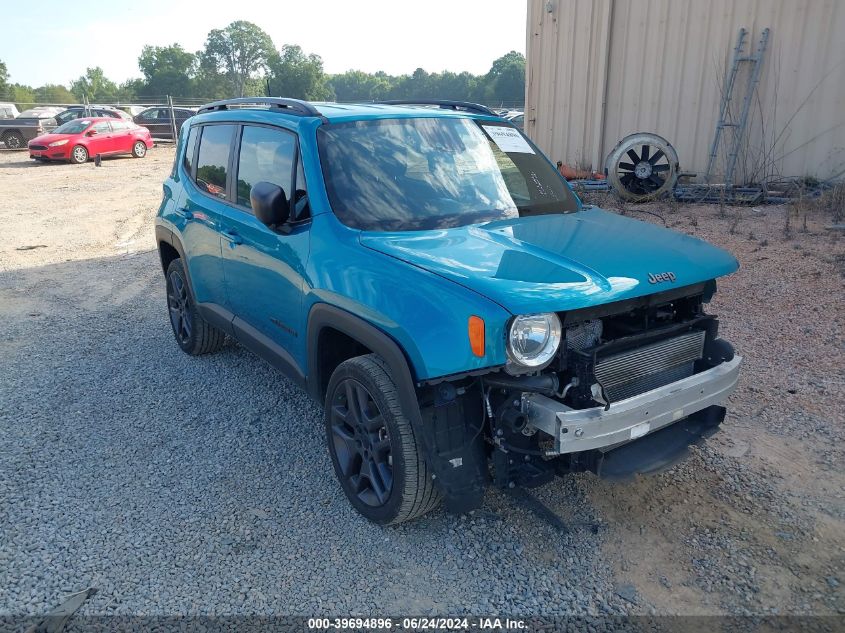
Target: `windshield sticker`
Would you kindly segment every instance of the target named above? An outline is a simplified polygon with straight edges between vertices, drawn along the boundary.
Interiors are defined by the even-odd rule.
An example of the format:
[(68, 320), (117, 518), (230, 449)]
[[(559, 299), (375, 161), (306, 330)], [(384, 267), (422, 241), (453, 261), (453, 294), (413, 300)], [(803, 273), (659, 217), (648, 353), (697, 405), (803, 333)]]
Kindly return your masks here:
[(481, 125), (485, 131), (503, 152), (508, 153), (527, 153), (534, 154), (534, 151), (517, 129), (505, 126), (493, 126)]

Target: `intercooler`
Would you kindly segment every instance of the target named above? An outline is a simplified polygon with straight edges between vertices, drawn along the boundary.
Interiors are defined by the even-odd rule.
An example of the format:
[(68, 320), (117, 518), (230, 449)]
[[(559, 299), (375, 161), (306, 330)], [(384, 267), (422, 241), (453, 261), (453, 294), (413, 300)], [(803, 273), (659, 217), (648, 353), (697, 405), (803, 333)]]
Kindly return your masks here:
[(625, 351), (604, 356), (597, 354), (593, 372), (596, 379), (603, 388), (605, 398), (610, 402), (621, 400), (693, 375), (695, 361), (702, 358), (705, 339), (705, 330), (694, 330), (684, 334)]

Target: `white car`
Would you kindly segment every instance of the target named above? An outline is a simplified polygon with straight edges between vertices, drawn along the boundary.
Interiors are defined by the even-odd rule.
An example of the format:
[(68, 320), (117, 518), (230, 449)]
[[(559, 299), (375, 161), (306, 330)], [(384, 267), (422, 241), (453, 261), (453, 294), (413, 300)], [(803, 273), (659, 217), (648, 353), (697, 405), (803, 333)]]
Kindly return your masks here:
[(20, 114), (15, 104), (11, 103), (0, 103), (0, 119), (11, 119), (16, 118)]

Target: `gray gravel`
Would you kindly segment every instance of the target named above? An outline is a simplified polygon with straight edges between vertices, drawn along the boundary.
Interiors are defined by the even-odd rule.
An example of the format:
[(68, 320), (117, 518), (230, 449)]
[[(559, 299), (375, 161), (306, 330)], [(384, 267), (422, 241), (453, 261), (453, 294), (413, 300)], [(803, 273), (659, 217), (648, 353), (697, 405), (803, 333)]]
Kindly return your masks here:
[(599, 524), (597, 534), (583, 527), (563, 536), (498, 492), (489, 491), (483, 510), (468, 518), (435, 513), (415, 523), (387, 530), (370, 525), (351, 510), (331, 472), (318, 408), (267, 365), (233, 344), (217, 355), (193, 360), (178, 351), (166, 322), (162, 280), (154, 253), (122, 255), (153, 247), (150, 223), (172, 162), (172, 149), (157, 148), (144, 159), (103, 160), (103, 166), (34, 165), (12, 152), (0, 152), (0, 186), (7, 204), (0, 205), (0, 615), (44, 613), (71, 593), (93, 585), (101, 590), (82, 607), (82, 613), (155, 614), (436, 614), (462, 613), (541, 614), (845, 614), (845, 448), (845, 282), (845, 240), (826, 231), (829, 216), (810, 217), (805, 229), (785, 236), (785, 209), (643, 205), (628, 210), (640, 219), (661, 220), (639, 210), (660, 212), (670, 226), (722, 245), (740, 258), (741, 272), (722, 281), (711, 310), (723, 315), (723, 332), (747, 358), (722, 431), (684, 463), (661, 475), (613, 485), (585, 474), (557, 481), (534, 492), (569, 525)]
[[(165, 318), (163, 284), (154, 253), (62, 264), (43, 270), (18, 270), (0, 275), (0, 298), (27, 288), (47, 295), (47, 310), (0, 323), (4, 379), (0, 387), (0, 604), (7, 614), (40, 614), (71, 592), (93, 585), (100, 590), (82, 609), (86, 613), (341, 614), (441, 613), (580, 614), (624, 613), (629, 603), (615, 594), (608, 562), (601, 558), (601, 536), (583, 528), (565, 536), (520, 509), (507, 497), (491, 491), (481, 512), (460, 518), (437, 512), (413, 524), (387, 529), (373, 526), (353, 512), (334, 478), (325, 446), (319, 409), (299, 390), (257, 358), (233, 344), (216, 355), (193, 359), (178, 351)], [(580, 522), (595, 519), (575, 480), (557, 482), (543, 491)], [(120, 294), (120, 299), (75, 303), (74, 283), (97, 273)]]

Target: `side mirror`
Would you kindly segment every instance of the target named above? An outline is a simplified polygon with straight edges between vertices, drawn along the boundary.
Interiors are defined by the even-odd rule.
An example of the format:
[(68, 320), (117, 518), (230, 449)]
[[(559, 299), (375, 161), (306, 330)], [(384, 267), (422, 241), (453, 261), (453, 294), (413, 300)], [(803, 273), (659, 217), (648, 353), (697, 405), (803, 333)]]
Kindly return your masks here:
[(289, 203), (283, 190), (277, 185), (264, 181), (260, 181), (251, 188), (250, 196), (251, 206), (257, 219), (269, 227), (282, 225), (288, 220), (290, 211)]
[(92, 130), (94, 129), (90, 130), (86, 133), (86, 136), (93, 136), (97, 134), (98, 134), (97, 130)]

